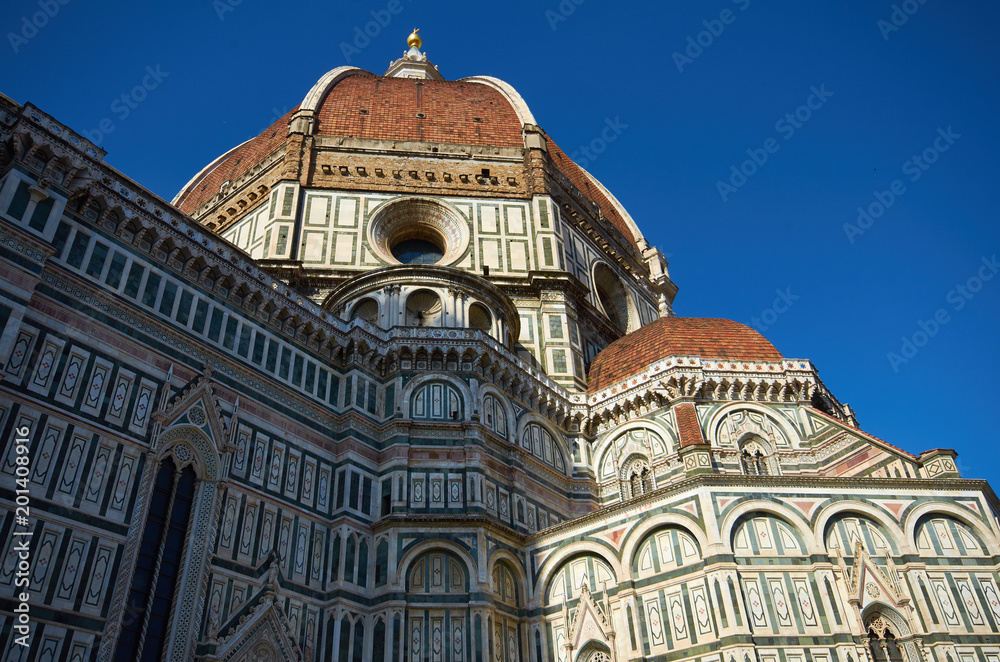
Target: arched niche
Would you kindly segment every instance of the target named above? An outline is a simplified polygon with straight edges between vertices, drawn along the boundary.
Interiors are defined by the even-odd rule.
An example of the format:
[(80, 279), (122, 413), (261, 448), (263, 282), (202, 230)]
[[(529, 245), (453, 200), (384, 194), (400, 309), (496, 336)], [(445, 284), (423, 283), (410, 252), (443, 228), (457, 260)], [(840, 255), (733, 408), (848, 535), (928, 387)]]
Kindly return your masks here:
[(702, 560), (702, 551), (695, 537), (684, 528), (667, 525), (648, 533), (637, 547), (631, 559), (632, 579), (644, 579), (666, 572), (671, 572), (684, 567), (694, 566)]
[(732, 543), (736, 528), (746, 515), (767, 515), (776, 517), (791, 527), (802, 541), (808, 554), (819, 553), (824, 549), (819, 545), (809, 525), (798, 512), (782, 504), (773, 501), (761, 499), (746, 499), (728, 508), (720, 522), (720, 538), (726, 545), (729, 552), (733, 554)]
[[(401, 399), (401, 410), (408, 415), (412, 416), (414, 411), (423, 411), (421, 418), (427, 418), (427, 412), (435, 412), (433, 407), (428, 408), (428, 401), (424, 399), (423, 408), (415, 407), (419, 394), (424, 393), (426, 398), (428, 392), (424, 390), (430, 385), (435, 384), (444, 385), (447, 389), (458, 393), (459, 420), (469, 420), (471, 412), (472, 393), (467, 385), (457, 380), (449, 379), (437, 374), (425, 374), (413, 379), (404, 387)], [(447, 411), (447, 420), (452, 420), (452, 409)], [(445, 411), (442, 407), (439, 412)], [(427, 420), (436, 420), (431, 418)]]
[(808, 550), (800, 532), (793, 526), (781, 518), (769, 513), (753, 512), (743, 516), (734, 527), (731, 545), (736, 558), (765, 557), (782, 557), (803, 558), (808, 556)]
[(918, 554), (922, 557), (941, 557), (945, 558), (966, 557), (980, 557), (991, 556), (988, 547), (973, 528), (964, 522), (950, 515), (939, 512), (929, 512), (920, 518), (915, 527), (915, 544)]
[(971, 513), (967, 508), (951, 503), (939, 501), (929, 501), (916, 506), (905, 512), (903, 539), (908, 542), (915, 541), (918, 526), (926, 516), (933, 514), (945, 517), (949, 517), (963, 524), (970, 530), (975, 533), (975, 537), (988, 549), (1000, 547), (1000, 541), (993, 529)]
[(740, 467), (744, 475), (750, 475), (769, 476), (780, 475), (780, 463), (778, 457), (771, 444), (766, 439), (755, 433), (746, 433), (737, 443)]
[(546, 605), (574, 605), (579, 598), (581, 586), (585, 583), (592, 594), (600, 592), (606, 588), (613, 588), (617, 586), (616, 576), (610, 564), (600, 556), (584, 552), (564, 562), (552, 575), (547, 586), (545, 600)]
[(454, 542), (441, 539), (430, 539), (413, 544), (406, 550), (395, 564), (390, 566), (389, 578), (392, 590), (405, 591), (406, 583), (409, 578), (409, 571), (417, 558), (428, 552), (446, 552), (459, 559), (466, 570), (471, 581), (477, 583), (485, 581), (485, 577), (478, 577), (474, 558), (470, 555), (469, 551)]
[[(889, 515), (888, 511), (866, 502), (859, 500), (836, 500), (823, 505), (813, 517), (813, 531), (817, 539), (822, 545), (821, 553), (832, 553), (831, 549), (826, 546), (831, 523), (841, 516), (848, 514), (869, 519), (876, 524), (878, 528), (893, 544), (892, 548), (899, 553), (906, 554), (913, 553), (912, 547), (908, 542), (897, 522)], [(853, 556), (853, 549), (849, 552)], [(869, 549), (870, 554), (875, 552)]]
[(706, 427), (711, 445), (723, 448), (737, 449), (740, 441), (748, 435), (755, 435), (766, 442), (771, 451), (799, 447), (799, 435), (790, 423), (781, 415), (765, 406), (741, 402), (722, 407), (711, 416)]
[(656, 425), (643, 422), (617, 428), (614, 435), (609, 435), (599, 448), (597, 454), (598, 460), (596, 465), (598, 482), (603, 483), (616, 479), (622, 466), (622, 459), (636, 453), (644, 455), (652, 465), (674, 452), (675, 446), (674, 440), (668, 432)]
[(593, 267), (592, 278), (594, 296), (598, 305), (611, 324), (626, 333), (634, 330), (638, 327), (633, 301), (622, 281), (608, 265), (602, 262), (596, 262)]
[(572, 466), (572, 459), (566, 448), (561, 433), (552, 431), (540, 417), (530, 416), (523, 419), (521, 425), (518, 436), (521, 448), (538, 460), (564, 474), (568, 474)]
[(509, 439), (510, 433), (513, 429), (513, 412), (507, 399), (499, 390), (492, 386), (488, 386), (481, 389), (481, 400), (479, 408), (480, 414), (480, 421), (489, 429), (504, 439)]
[(405, 587), (407, 595), (436, 594), (467, 594), (470, 590), (470, 579), (469, 570), (461, 559), (451, 551), (443, 549), (431, 549), (420, 554), (411, 561), (407, 569)]
[(374, 325), (379, 326), (380, 316), (380, 307), (378, 301), (371, 297), (366, 297), (353, 304), (348, 315), (349, 320), (359, 319)]
[(861, 543), (870, 555), (877, 558), (900, 553), (895, 537), (878, 522), (862, 513), (851, 511), (844, 511), (834, 516), (827, 522), (823, 538), (827, 553), (833, 554), (835, 548), (840, 549), (840, 554), (846, 558), (853, 558), (856, 552), (857, 543)]

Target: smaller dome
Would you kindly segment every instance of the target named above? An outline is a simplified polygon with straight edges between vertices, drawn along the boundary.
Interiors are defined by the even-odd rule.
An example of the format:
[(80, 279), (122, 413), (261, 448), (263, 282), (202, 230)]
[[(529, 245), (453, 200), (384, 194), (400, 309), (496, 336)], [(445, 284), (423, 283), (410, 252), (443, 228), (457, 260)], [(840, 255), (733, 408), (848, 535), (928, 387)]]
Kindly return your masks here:
[(780, 361), (783, 357), (773, 345), (759, 333), (746, 325), (726, 319), (669, 317), (659, 319), (615, 341), (599, 353), (590, 366), (588, 390), (594, 392), (640, 372), (652, 363), (668, 356), (699, 356), (703, 358), (749, 361)]

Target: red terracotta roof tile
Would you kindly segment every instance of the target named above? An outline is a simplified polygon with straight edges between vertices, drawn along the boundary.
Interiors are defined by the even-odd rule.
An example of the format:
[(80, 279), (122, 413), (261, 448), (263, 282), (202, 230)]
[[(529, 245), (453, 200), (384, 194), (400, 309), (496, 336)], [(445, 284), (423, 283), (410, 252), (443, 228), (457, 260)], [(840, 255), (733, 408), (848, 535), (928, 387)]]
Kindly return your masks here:
[(630, 245), (636, 246), (636, 240), (630, 228), (615, 206), (599, 187), (593, 185), (582, 169), (546, 135), (546, 142), (549, 155), (555, 165), (571, 182), (578, 189), (591, 200), (597, 203), (603, 214), (613, 226), (621, 232)]
[(782, 355), (761, 334), (747, 326), (730, 320), (713, 318), (686, 318), (672, 317), (659, 319), (614, 342), (599, 353), (590, 366), (588, 390), (594, 392), (640, 372), (649, 365), (665, 357), (675, 355), (695, 355), (705, 358), (728, 359), (750, 361), (781, 361)]
[(223, 183), (237, 179), (283, 144), (287, 138), (288, 124), (292, 115), (299, 109), (295, 107), (259, 135), (239, 146), (217, 164), (207, 170), (184, 190), (179, 197), (176, 206), (182, 211), (190, 214), (219, 192)]
[[(433, 142), (465, 145), (519, 148), (524, 146), (522, 127), (518, 115), (505, 96), (493, 87), (469, 81), (445, 81), (387, 78), (365, 72), (343, 78), (327, 94), (317, 108), (315, 135), (370, 139)], [(192, 213), (218, 193), (222, 184), (238, 178), (287, 141), (288, 123), (297, 106), (257, 137), (238, 147), (208, 169), (179, 195), (177, 205), (183, 212)], [(628, 225), (608, 196), (546, 135), (547, 150), (555, 166), (586, 196), (597, 204), (608, 221), (621, 232), (627, 242), (635, 247), (636, 241)]]
[(369, 74), (348, 76), (335, 86), (320, 103), (316, 134), (371, 139), (437, 142), (441, 143), (518, 148), (523, 147), (522, 127), (516, 112), (504, 96), (494, 88), (474, 82), (420, 80), (401, 78), (386, 78)]
[(706, 443), (702, 433), (695, 406), (691, 403), (682, 403), (674, 406), (674, 412), (676, 417), (681, 446), (686, 446)]

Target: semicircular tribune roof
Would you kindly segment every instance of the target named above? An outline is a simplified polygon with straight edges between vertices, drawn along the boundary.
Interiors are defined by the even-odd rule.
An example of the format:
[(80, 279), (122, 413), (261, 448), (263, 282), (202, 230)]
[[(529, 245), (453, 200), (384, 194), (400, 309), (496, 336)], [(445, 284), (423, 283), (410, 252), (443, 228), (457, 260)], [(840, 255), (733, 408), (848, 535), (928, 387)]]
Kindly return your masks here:
[(659, 319), (613, 342), (597, 355), (590, 365), (588, 391), (594, 392), (637, 374), (656, 361), (669, 356), (699, 356), (703, 358), (751, 361), (780, 361), (783, 357), (769, 341), (752, 328), (731, 320), (716, 318), (692, 318), (670, 317)]

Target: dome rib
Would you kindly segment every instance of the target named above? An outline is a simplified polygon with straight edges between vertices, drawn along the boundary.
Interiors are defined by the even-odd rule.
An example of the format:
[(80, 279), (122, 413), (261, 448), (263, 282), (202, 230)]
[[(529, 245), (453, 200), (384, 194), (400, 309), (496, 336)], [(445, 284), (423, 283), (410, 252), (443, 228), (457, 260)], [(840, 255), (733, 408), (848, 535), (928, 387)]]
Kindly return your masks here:
[(236, 180), (274, 151), (283, 145), (287, 139), (288, 125), (293, 115), (299, 110), (298, 106), (276, 121), (258, 136), (241, 144), (218, 159), (207, 167), (185, 186), (172, 203), (185, 213), (191, 214), (218, 193), (223, 183)]
[(634, 233), (630, 223), (620, 214), (616, 205), (605, 193), (604, 187), (596, 183), (596, 179), (591, 176), (577, 164), (546, 134), (545, 139), (549, 156), (557, 169), (565, 175), (573, 185), (592, 201), (596, 202), (605, 218), (620, 232), (630, 245), (638, 247), (637, 239), (641, 238), (641, 234)]

